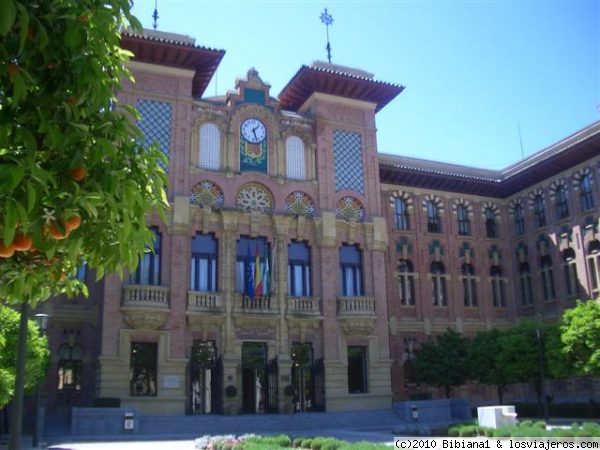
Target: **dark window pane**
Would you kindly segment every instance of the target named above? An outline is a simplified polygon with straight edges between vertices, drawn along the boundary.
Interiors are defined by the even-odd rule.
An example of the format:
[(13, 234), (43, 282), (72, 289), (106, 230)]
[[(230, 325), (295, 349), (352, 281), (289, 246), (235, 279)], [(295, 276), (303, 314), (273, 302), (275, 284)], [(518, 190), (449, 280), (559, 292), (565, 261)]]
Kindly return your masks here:
[(148, 343), (132, 342), (131, 347), (130, 368), (131, 372), (130, 377), (130, 396), (157, 396), (157, 343)]
[(360, 346), (348, 346), (348, 389), (349, 393), (365, 393), (368, 391), (367, 386), (367, 370), (366, 351), (366, 347)]

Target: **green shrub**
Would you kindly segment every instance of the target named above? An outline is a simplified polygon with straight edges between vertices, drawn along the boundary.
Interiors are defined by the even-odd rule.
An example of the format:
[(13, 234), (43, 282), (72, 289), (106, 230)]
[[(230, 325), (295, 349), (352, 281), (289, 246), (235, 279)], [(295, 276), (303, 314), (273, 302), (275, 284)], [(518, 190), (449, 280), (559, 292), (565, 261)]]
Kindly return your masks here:
[(496, 429), (495, 429), (493, 433), (493, 437), (509, 437), (511, 436), (510, 429), (512, 427), (500, 427)]
[(303, 441), (309, 438), (306, 437), (297, 437), (293, 439), (292, 443), (292, 447), (297, 448), (302, 448)]
[(600, 437), (600, 424), (596, 423), (589, 422), (583, 423), (581, 428), (586, 434), (584, 435), (591, 437)]
[(537, 421), (533, 423), (533, 427), (538, 428), (545, 430), (546, 430), (546, 423), (543, 421)]
[(301, 448), (305, 449), (309, 449), (311, 448), (312, 440), (315, 438), (308, 438), (302, 441), (302, 446)]
[(523, 420), (518, 422), (518, 426), (523, 427), (529, 427), (533, 426), (533, 421), (531, 420)]

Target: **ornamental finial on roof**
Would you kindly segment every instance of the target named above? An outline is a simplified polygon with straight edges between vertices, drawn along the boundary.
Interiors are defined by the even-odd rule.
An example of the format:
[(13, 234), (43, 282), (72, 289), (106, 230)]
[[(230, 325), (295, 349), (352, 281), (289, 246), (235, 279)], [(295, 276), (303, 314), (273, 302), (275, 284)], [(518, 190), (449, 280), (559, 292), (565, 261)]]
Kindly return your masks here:
[(155, 8), (152, 16), (153, 20), (153, 27), (155, 31), (157, 28), (157, 20), (159, 17), (157, 9), (157, 0), (155, 0)]
[(331, 46), (330, 46), (328, 30), (329, 25), (332, 25), (333, 21), (333, 17), (328, 13), (327, 8), (325, 8), (324, 12), (321, 13), (320, 18), (321, 22), (325, 24), (326, 26), (327, 40), (327, 44), (326, 48), (328, 57), (328, 62), (331, 63)]

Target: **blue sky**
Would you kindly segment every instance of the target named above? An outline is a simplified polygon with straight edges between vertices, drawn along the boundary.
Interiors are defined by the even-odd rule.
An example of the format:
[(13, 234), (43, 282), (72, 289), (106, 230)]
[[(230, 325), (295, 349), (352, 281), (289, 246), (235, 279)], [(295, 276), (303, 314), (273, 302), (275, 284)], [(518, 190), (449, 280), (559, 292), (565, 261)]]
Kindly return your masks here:
[[(158, 0), (158, 30), (187, 34), (197, 39), (196, 44), (226, 50), (225, 56), (205, 95), (223, 94), (234, 87), (236, 77), (244, 77), (249, 67), (255, 67), (264, 81), (271, 83), (271, 94), (276, 96), (302, 64), (326, 59), (326, 32), (318, 17), (326, 6), (335, 20), (330, 30), (332, 62), (363, 69), (375, 74), (376, 79), (405, 85), (406, 90), (377, 115), (378, 149), (383, 152), (496, 169), (500, 169), (520, 159), (519, 124), (525, 156), (531, 154), (600, 119), (600, 0), (538, 1), (241, 1)], [(136, 0), (133, 11), (146, 27), (151, 27), (154, 0)]]

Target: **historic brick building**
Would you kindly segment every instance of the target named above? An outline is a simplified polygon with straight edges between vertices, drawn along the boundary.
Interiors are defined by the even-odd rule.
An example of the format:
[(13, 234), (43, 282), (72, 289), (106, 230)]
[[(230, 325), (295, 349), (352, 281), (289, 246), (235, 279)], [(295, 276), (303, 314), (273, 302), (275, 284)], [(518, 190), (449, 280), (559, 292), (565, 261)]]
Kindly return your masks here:
[(118, 397), (123, 404), (151, 414), (284, 412), (292, 405), (297, 411), (387, 408), (393, 399), (409, 398), (412, 388), (403, 378), (413, 352), (426, 337), (451, 327), (468, 335), (493, 326), (506, 326), (522, 315), (553, 319), (576, 298), (596, 295), (600, 288), (600, 244), (598, 232), (600, 123), (593, 125), (499, 172), (377, 153), (375, 114), (402, 91), (402, 86), (377, 81), (367, 72), (324, 63), (302, 66), (276, 98), (253, 68), (224, 97), (201, 97), (225, 52), (197, 46), (186, 36), (147, 31), (144, 36), (124, 34), (122, 43), (136, 55), (130, 66), (137, 83), (125, 82), (119, 100), (138, 107), (146, 142), (156, 141), (168, 158), (170, 214), (165, 224), (156, 217), (148, 218), (156, 233), (155, 253), (146, 255), (136, 272), (123, 281), (113, 274), (94, 284), (89, 274), (90, 299), (58, 299), (46, 306), (52, 317), (49, 333), (54, 351), (47, 386), (49, 408), (58, 411), (77, 405), (90, 405), (94, 397)]

